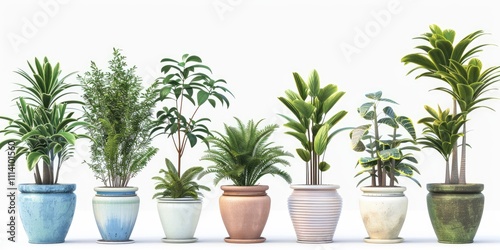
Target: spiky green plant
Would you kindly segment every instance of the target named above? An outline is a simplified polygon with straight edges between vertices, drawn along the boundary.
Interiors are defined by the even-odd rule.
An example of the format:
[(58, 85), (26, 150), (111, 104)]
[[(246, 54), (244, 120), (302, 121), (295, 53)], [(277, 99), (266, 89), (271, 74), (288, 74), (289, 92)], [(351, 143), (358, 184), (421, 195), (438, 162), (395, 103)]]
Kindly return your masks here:
[[(31, 74), (21, 69), (16, 72), (28, 83), (16, 83), (21, 87), (18, 91), (25, 95), (18, 96), (16, 103), (19, 113), (18, 118), (0, 117), (0, 118), (9, 122), (8, 126), (0, 132), (6, 136), (13, 134), (13, 138), (7, 138), (0, 142), (0, 148), (11, 142), (16, 142), (16, 161), (20, 156), (26, 155), (28, 169), (34, 172), (35, 184), (57, 184), (59, 177), (59, 172), (64, 162), (71, 158), (73, 154), (75, 141), (79, 138), (87, 138), (87, 135), (75, 133), (77, 129), (87, 124), (74, 117), (74, 113), (67, 110), (68, 104), (81, 104), (79, 100), (67, 98), (62, 103), (60, 98), (67, 97), (75, 92), (68, 91), (78, 85), (65, 82), (71, 74), (61, 77), (59, 62), (54, 67), (46, 57), (41, 61), (36, 58), (34, 66), (28, 62)], [(40, 160), (43, 164), (40, 172), (39, 164)]]
[(426, 105), (425, 109), (431, 116), (423, 118), (417, 122), (426, 125), (423, 131), (424, 137), (418, 138), (418, 142), (424, 146), (424, 148), (431, 148), (439, 152), (446, 162), (445, 173), (445, 184), (450, 184), (450, 168), (449, 159), (453, 151), (454, 146), (457, 142), (459, 138), (463, 136), (463, 133), (459, 133), (460, 129), (465, 122), (464, 117), (462, 114), (451, 115), (449, 108), (443, 111), (438, 105), (438, 110), (435, 110), (431, 107)]
[(194, 179), (204, 170), (203, 167), (192, 167), (188, 169), (181, 175), (179, 175), (175, 167), (169, 159), (165, 159), (167, 169), (160, 169), (159, 173), (164, 175), (162, 176), (156, 176), (151, 179), (158, 181), (155, 187), (155, 190), (162, 190), (154, 194), (153, 199), (158, 197), (165, 198), (180, 198), (191, 197), (197, 199), (204, 196), (200, 191), (201, 190), (211, 191), (209, 190), (211, 189), (203, 185), (198, 184)]
[(280, 114), (288, 121), (284, 125), (292, 130), (285, 133), (291, 135), (299, 141), (302, 147), (296, 149), (297, 154), (306, 164), (306, 185), (317, 185), (322, 184), (322, 172), (326, 171), (330, 168), (330, 164), (324, 161), (326, 150), (333, 137), (338, 133), (349, 128), (343, 128), (331, 131), (336, 124), (348, 113), (342, 110), (330, 116), (329, 113), (345, 92), (339, 91), (337, 86), (332, 84), (325, 85), (322, 89), (320, 82), (318, 71), (314, 70), (310, 74), (307, 84), (304, 80), (298, 73), (293, 72), (297, 92), (288, 89), (285, 93), (287, 97), (279, 97), (279, 99), (293, 114), (294, 118)]
[[(430, 32), (416, 38), (426, 41), (426, 44), (417, 46), (420, 52), (406, 55), (401, 59), (404, 64), (414, 64), (417, 66), (408, 72), (409, 74), (415, 71), (424, 70), (415, 78), (426, 77), (436, 78), (446, 83), (448, 87), (439, 87), (432, 89), (445, 92), (451, 96), (453, 101), (453, 114), (457, 114), (459, 108), (465, 121), (471, 112), (479, 108), (491, 108), (482, 104), (483, 102), (494, 98), (485, 96), (486, 93), (493, 90), (492, 85), (499, 80), (500, 74), (500, 66), (489, 67), (483, 70), (482, 63), (477, 57), (477, 54), (482, 51), (482, 48), (490, 44), (480, 44), (469, 49), (469, 45), (478, 38), (486, 34), (481, 30), (473, 32), (466, 36), (454, 45), (454, 41), (456, 32), (450, 29), (442, 30), (438, 25), (430, 25)], [(463, 122), (462, 128), (463, 134), (461, 145), (460, 172), (458, 166), (458, 146), (456, 142), (452, 152), (452, 161), (450, 175), (444, 178), (449, 179), (451, 184), (466, 184), (466, 176), (467, 122)]]
[[(390, 105), (382, 108), (384, 116), (380, 118), (379, 116), (378, 105), (382, 102), (386, 102), (392, 104), (398, 104), (394, 101), (386, 98), (382, 98), (382, 91), (374, 92), (365, 95), (370, 101), (361, 105), (357, 110), (361, 117), (370, 122), (370, 124), (361, 125), (353, 129), (350, 134), (352, 147), (354, 151), (361, 152), (365, 151), (370, 155), (367, 157), (361, 157), (357, 162), (356, 166), (360, 165), (363, 169), (355, 175), (367, 174), (369, 175), (360, 180), (359, 184), (368, 179), (371, 179), (371, 186), (378, 186), (382, 187), (387, 186), (387, 177), (389, 177), (389, 186), (394, 186), (397, 181), (397, 177), (401, 176), (409, 178), (415, 182), (420, 186), (420, 183), (413, 177), (414, 173), (419, 173), (417, 168), (413, 164), (419, 163), (410, 151), (417, 151), (420, 149), (415, 147), (416, 141), (416, 133), (411, 119), (405, 116), (398, 116)], [(386, 125), (389, 132), (388, 139), (383, 139), (382, 130), (382, 125)], [(403, 128), (410, 137), (406, 138), (402, 135), (397, 133), (399, 128)]]
[(272, 142), (268, 142), (269, 138), (278, 126), (275, 124), (266, 126), (262, 129), (257, 128), (262, 120), (255, 123), (252, 119), (245, 125), (240, 119), (236, 118), (237, 126), (229, 126), (225, 124), (225, 134), (215, 131), (213, 136), (207, 137), (210, 147), (201, 159), (211, 161), (214, 165), (209, 166), (203, 174), (215, 173), (214, 185), (217, 185), (221, 180), (226, 179), (231, 180), (235, 186), (249, 186), (256, 185), (259, 179), (266, 175), (276, 175), (291, 183), (291, 178), (289, 174), (278, 168), (278, 165), (288, 166), (289, 162), (284, 159), (285, 156), (292, 156), (291, 154), (283, 150), (281, 146), (274, 146)]
[(105, 72), (97, 67), (95, 63), (91, 61), (91, 69), (78, 77), (83, 86), (84, 110), (84, 119), (92, 126), (87, 126), (87, 130), (92, 140), (90, 162), (86, 162), (93, 171), (97, 179), (101, 180), (105, 186), (120, 187), (128, 186), (129, 181), (141, 171), (158, 150), (150, 145), (152, 140), (150, 132), (154, 125), (152, 115), (156, 94), (151, 87), (143, 91), (141, 80), (135, 73), (136, 67), (127, 68), (126, 57), (122, 55), (119, 49), (113, 49), (113, 59), (109, 61), (109, 72)]

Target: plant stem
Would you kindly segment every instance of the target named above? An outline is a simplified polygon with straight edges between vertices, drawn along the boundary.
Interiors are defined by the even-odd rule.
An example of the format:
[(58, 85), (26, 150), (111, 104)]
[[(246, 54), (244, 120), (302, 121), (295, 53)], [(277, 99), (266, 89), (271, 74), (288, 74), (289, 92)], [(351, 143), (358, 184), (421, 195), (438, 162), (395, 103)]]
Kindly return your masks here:
[(445, 178), (445, 184), (450, 184), (450, 168), (449, 159), (446, 159), (446, 163)]
[[(395, 159), (391, 159), (390, 171), (389, 175), (390, 181), (390, 187), (394, 187), (395, 181), (394, 173), (395, 171), (395, 166), (396, 164)], [(395, 142), (397, 134), (396, 135), (397, 129), (398, 128), (394, 128), (393, 133), (392, 143), (391, 147), (394, 148), (396, 147), (396, 143)]]
[[(378, 123), (377, 114), (376, 104), (373, 105), (374, 109), (373, 111), (374, 115), (373, 121), (374, 127), (375, 143), (376, 151), (379, 152), (380, 150), (379, 140), (380, 140)], [(378, 183), (378, 186), (385, 186), (384, 175), (383, 169), (382, 167), (382, 163), (380, 159), (378, 159), (377, 162)], [(376, 184), (373, 186), (377, 186)]]
[(38, 165), (38, 162), (35, 167), (35, 174), (34, 172), (35, 182), (37, 184), (42, 184), (41, 176), (40, 173)]
[[(450, 183), (453, 184), (458, 184), (459, 180), (458, 175), (458, 147), (456, 141), (453, 146), (452, 161), (450, 179)], [(456, 115), (457, 113), (457, 104), (455, 99), (453, 99), (453, 115)]]
[(466, 123), (468, 122), (464, 122), (463, 127), (463, 133), (461, 151), (461, 158), (460, 173), (459, 184), (466, 184), (466, 150), (467, 146), (466, 141)]

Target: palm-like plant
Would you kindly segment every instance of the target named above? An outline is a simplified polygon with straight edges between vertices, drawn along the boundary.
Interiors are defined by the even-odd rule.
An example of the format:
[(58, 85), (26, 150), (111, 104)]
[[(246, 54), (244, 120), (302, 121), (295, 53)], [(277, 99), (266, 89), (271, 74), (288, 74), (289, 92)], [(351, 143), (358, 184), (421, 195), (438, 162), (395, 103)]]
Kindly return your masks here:
[[(371, 179), (371, 186), (376, 186), (385, 187), (387, 183), (386, 177), (389, 177), (389, 186), (394, 186), (397, 181), (397, 176), (403, 176), (409, 178), (415, 182), (420, 186), (419, 182), (413, 178), (414, 173), (419, 173), (417, 168), (413, 164), (418, 162), (410, 152), (420, 150), (413, 145), (416, 144), (416, 133), (411, 119), (405, 116), (397, 116), (392, 107), (388, 106), (383, 108), (384, 117), (380, 118), (377, 109), (380, 102), (385, 102), (393, 104), (397, 104), (394, 100), (383, 98), (381, 91), (365, 95), (371, 100), (358, 108), (359, 115), (372, 123), (361, 125), (353, 129), (350, 134), (352, 147), (354, 151), (361, 152), (365, 151), (370, 155), (367, 157), (361, 157), (357, 164), (364, 168), (355, 175), (368, 174), (368, 176), (361, 179), (358, 185), (367, 179)], [(388, 139), (383, 139), (381, 132), (381, 125), (385, 125), (389, 127)], [(397, 132), (399, 128), (403, 128), (411, 138), (405, 138)]]
[(418, 122), (425, 125), (423, 132), (424, 136), (417, 141), (425, 147), (423, 148), (431, 148), (439, 152), (446, 162), (445, 175), (445, 184), (450, 184), (450, 172), (449, 159), (453, 151), (454, 146), (462, 135), (464, 134), (459, 132), (461, 127), (465, 122), (464, 118), (461, 114), (451, 115), (449, 108), (443, 111), (439, 106), (437, 111), (426, 105), (425, 108), (431, 116), (420, 119)]
[(256, 185), (259, 179), (264, 176), (269, 174), (281, 177), (290, 184), (291, 178), (288, 173), (278, 168), (278, 165), (288, 166), (290, 164), (283, 157), (293, 155), (283, 150), (281, 146), (273, 146), (273, 142), (268, 142), (269, 138), (278, 126), (275, 124), (266, 126), (262, 129), (258, 128), (261, 120), (255, 123), (252, 119), (246, 125), (236, 117), (237, 126), (229, 126), (225, 124), (225, 134), (215, 131), (216, 135), (207, 138), (210, 146), (202, 160), (208, 160), (215, 164), (208, 167), (204, 174), (215, 173), (214, 184), (216, 185), (223, 179), (231, 180), (236, 186), (249, 186)]
[[(28, 62), (31, 71), (31, 75), (22, 69), (15, 72), (22, 76), (28, 83), (17, 83), (21, 87), (20, 92), (27, 96), (20, 96), (16, 102), (19, 112), (18, 118), (0, 117), (9, 122), (8, 126), (0, 132), (6, 135), (14, 135), (14, 138), (8, 138), (0, 142), (0, 148), (10, 142), (18, 144), (16, 148), (16, 160), (22, 155), (26, 156), (28, 170), (35, 171), (34, 176), (36, 184), (57, 184), (59, 177), (59, 171), (65, 161), (72, 157), (75, 141), (79, 138), (89, 138), (83, 134), (77, 134), (75, 130), (87, 124), (74, 117), (74, 112), (67, 112), (68, 104), (82, 103), (77, 100), (67, 100), (62, 103), (58, 103), (59, 99), (75, 92), (67, 91), (77, 85), (64, 82), (70, 74), (60, 78), (61, 72), (58, 62), (54, 67), (46, 57), (42, 62), (36, 58), (34, 67)], [(40, 171), (39, 164), (42, 160), (42, 171)]]
[(284, 125), (292, 130), (285, 133), (294, 137), (301, 143), (302, 147), (295, 149), (298, 155), (306, 164), (306, 184), (311, 185), (317, 185), (322, 183), (322, 172), (327, 170), (331, 167), (324, 159), (326, 151), (328, 145), (336, 134), (349, 128), (343, 128), (332, 131), (330, 130), (348, 113), (343, 110), (329, 116), (329, 112), (346, 92), (338, 91), (337, 85), (329, 84), (321, 88), (318, 71), (314, 70), (310, 75), (307, 84), (298, 73), (293, 73), (297, 91), (287, 90), (285, 93), (287, 97), (279, 97), (279, 99), (292, 113), (295, 117), (294, 118), (282, 115), (287, 121)]
[(193, 167), (186, 170), (180, 177), (178, 173), (171, 160), (165, 159), (167, 169), (160, 169), (160, 173), (164, 176), (156, 176), (152, 179), (158, 181), (157, 185), (155, 186), (155, 190), (163, 190), (154, 194), (153, 199), (159, 197), (180, 198), (191, 197), (197, 199), (204, 195), (199, 191), (202, 190), (211, 191), (207, 186), (201, 185), (194, 181), (195, 177), (199, 175), (203, 171), (203, 167)]
[(430, 46), (424, 44), (416, 47), (424, 53), (416, 53), (407, 55), (402, 58), (402, 62), (406, 64), (412, 63), (418, 65), (407, 74), (417, 70), (425, 70), (415, 78), (419, 78), (425, 76), (439, 79), (447, 83), (449, 87), (439, 87), (432, 89), (442, 91), (451, 95), (453, 102), (453, 114), (457, 114), (457, 103), (464, 118), (464, 122), (462, 128), (463, 133), (461, 147), (460, 173), (458, 167), (458, 148), (456, 142), (452, 154), (452, 163), (450, 175), (445, 177), (445, 179), (450, 179), (450, 183), (455, 184), (459, 183), (466, 184), (466, 161), (467, 129), (466, 125), (467, 117), (473, 110), (484, 107), (490, 108), (481, 104), (484, 102), (493, 98), (485, 97), (485, 93), (492, 90), (491, 85), (500, 79), (500, 66), (491, 67), (483, 70), (481, 61), (475, 57), (487, 44), (481, 44), (468, 50), (468, 46), (476, 39), (484, 35), (483, 30), (476, 31), (466, 36), (454, 46), (455, 31), (449, 29), (445, 30), (441, 30), (437, 25), (430, 25), (431, 33), (426, 33), (416, 38), (425, 40)]

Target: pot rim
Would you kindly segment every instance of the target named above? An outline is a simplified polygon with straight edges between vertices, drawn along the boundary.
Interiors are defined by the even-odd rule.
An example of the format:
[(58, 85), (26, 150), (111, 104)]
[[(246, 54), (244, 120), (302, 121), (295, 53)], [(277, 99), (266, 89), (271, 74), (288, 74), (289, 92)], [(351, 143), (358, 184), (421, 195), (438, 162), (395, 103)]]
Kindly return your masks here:
[(225, 191), (237, 191), (239, 192), (244, 191), (242, 192), (249, 191), (265, 191), (269, 189), (269, 186), (267, 185), (262, 185), (244, 186), (226, 185), (222, 185), (220, 188)]
[(292, 184), (291, 183), (290, 188), (294, 189), (298, 189), (315, 190), (332, 190), (339, 189), (340, 187), (340, 185), (336, 184), (326, 184), (316, 185), (298, 184)]
[(481, 193), (484, 189), (484, 184), (480, 183), (455, 184), (433, 183), (429, 183), (425, 186), (429, 192), (438, 193)]
[(161, 198), (157, 198), (157, 202), (160, 203), (201, 203), (202, 201), (201, 197), (197, 199), (189, 197), (178, 198), (164, 197), (159, 197)]
[(20, 183), (17, 187), (20, 192), (23, 193), (71, 193), (76, 190), (76, 184), (72, 183), (45, 184), (25, 183)]
[(138, 190), (138, 187), (131, 187), (133, 186), (127, 187), (115, 187), (97, 186), (99, 187), (94, 187), (94, 191), (99, 192), (134, 192)]
[(385, 187), (379, 187), (367, 186), (363, 186), (359, 188), (361, 189), (360, 190), (364, 192), (371, 192), (384, 193), (403, 192), (407, 190), (408, 189), (404, 186)]

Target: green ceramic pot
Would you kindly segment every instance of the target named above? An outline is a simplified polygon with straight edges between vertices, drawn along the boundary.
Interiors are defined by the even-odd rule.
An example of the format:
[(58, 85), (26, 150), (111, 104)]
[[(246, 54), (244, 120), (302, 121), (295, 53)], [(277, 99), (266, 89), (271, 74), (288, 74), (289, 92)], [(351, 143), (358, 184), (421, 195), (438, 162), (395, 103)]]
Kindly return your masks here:
[(484, 184), (438, 184), (433, 183), (426, 185), (429, 192), (427, 196), (427, 203), (430, 219), (439, 242), (444, 243), (457, 244), (472, 243), (480, 223), (483, 212), (484, 204), (484, 196), (481, 192), (484, 188)]

